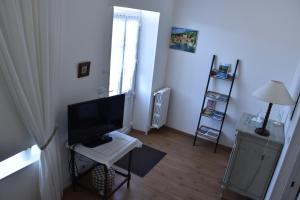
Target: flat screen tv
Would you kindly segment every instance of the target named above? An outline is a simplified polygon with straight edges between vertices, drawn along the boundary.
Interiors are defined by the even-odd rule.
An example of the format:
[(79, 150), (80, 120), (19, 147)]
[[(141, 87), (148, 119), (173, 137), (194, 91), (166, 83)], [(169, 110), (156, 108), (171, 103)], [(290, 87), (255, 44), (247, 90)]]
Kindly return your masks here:
[(122, 128), (123, 121), (125, 94), (113, 96), (74, 104), (68, 106), (68, 144), (71, 145), (75, 144), (80, 143), (88, 147), (94, 147), (107, 142), (111, 141), (111, 137), (105, 134), (118, 129)]

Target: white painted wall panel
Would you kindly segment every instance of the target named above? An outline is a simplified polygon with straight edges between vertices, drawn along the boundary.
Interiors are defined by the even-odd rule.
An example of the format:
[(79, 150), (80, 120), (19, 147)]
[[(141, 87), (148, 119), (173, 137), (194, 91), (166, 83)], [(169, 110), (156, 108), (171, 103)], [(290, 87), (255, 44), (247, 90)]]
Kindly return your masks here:
[[(251, 95), (253, 91), (269, 80), (273, 79), (283, 81), (289, 87), (296, 68), (300, 49), (300, 28), (299, 24), (300, 14), (299, 10), (300, 2), (295, 0), (283, 1), (273, 1), (269, 0), (263, 1), (256, 0), (252, 1), (233, 1), (188, 0), (182, 1), (176, 0), (174, 11), (173, 26), (195, 29), (199, 31), (197, 48), (195, 54), (174, 50), (169, 50), (169, 60), (166, 75), (166, 86), (172, 88), (172, 97), (170, 101), (169, 118), (167, 125), (191, 134), (195, 132), (200, 111), (210, 65), (213, 54), (217, 54), (219, 62), (234, 64), (239, 57), (241, 63), (234, 86), (223, 130), (225, 134), (221, 135), (221, 143), (228, 146), (232, 145), (235, 139), (234, 132), (235, 126), (243, 112), (255, 113), (260, 112), (264, 115), (267, 108), (267, 104), (256, 99)], [(271, 118), (278, 119), (278, 111), (284, 107), (275, 106), (272, 110)], [(218, 80), (217, 86), (222, 90), (229, 87)]]
[(157, 40), (158, 32), (159, 18), (160, 14), (158, 12), (146, 11), (141, 11), (141, 20), (140, 37), (138, 51), (138, 62), (136, 74), (135, 95), (134, 103), (133, 126), (134, 129), (146, 132), (148, 131), (149, 112), (150, 108), (150, 101), (152, 97), (152, 83), (155, 64), (155, 57)]

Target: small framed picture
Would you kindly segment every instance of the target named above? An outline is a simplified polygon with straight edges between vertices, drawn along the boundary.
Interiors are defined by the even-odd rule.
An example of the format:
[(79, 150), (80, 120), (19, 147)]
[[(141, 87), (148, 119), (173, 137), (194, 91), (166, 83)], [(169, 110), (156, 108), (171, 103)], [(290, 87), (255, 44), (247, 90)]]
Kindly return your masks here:
[(89, 75), (90, 70), (90, 66), (91, 62), (89, 61), (87, 62), (83, 62), (78, 64), (78, 72), (77, 76), (78, 75), (77, 77), (79, 78), (84, 77)]
[(188, 29), (186, 28), (172, 27), (171, 32), (170, 45), (168, 46), (172, 49), (174, 49), (188, 52), (193, 53), (195, 53), (196, 49), (198, 35), (198, 31), (196, 30)]

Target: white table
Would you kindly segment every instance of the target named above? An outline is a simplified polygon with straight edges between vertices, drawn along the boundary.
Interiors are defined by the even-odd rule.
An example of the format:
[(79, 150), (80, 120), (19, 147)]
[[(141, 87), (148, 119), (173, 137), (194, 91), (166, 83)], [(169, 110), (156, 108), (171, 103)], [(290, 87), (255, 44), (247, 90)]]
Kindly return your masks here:
[[(125, 183), (127, 182), (127, 188), (130, 184), (131, 174), (131, 164), (132, 150), (137, 147), (139, 148), (142, 147), (142, 143), (140, 140), (117, 131), (114, 131), (108, 134), (113, 139), (111, 142), (97, 146), (98, 147), (90, 148), (86, 147), (80, 144), (76, 144), (71, 146), (66, 147), (70, 149), (71, 155), (72, 177), (72, 182), (74, 189), (77, 183), (78, 176), (77, 178), (75, 171), (75, 153), (78, 153), (88, 158), (93, 160), (98, 163), (105, 166), (105, 185), (103, 198), (106, 199), (110, 196)], [(109, 168), (117, 161), (127, 154), (129, 153), (128, 173), (126, 174), (117, 171), (115, 172), (125, 177), (124, 181), (116, 188), (109, 194), (107, 194), (107, 183), (106, 185), (107, 177), (107, 169)]]

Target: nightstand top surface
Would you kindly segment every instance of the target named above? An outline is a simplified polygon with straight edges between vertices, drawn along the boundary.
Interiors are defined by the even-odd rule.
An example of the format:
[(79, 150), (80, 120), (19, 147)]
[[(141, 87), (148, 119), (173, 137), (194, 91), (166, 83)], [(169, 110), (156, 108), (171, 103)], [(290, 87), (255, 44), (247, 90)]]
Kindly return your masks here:
[(255, 117), (256, 116), (248, 113), (243, 113), (243, 114), (239, 122), (237, 127), (237, 131), (257, 137), (261, 139), (273, 141), (273, 142), (283, 144), (284, 142), (284, 127), (283, 123), (279, 124), (275, 124), (277, 123), (273, 120), (269, 120), (267, 126), (267, 130), (269, 130), (270, 134), (270, 136), (268, 137), (262, 136), (255, 133), (255, 129), (262, 126), (261, 123), (256, 122), (251, 119)]

